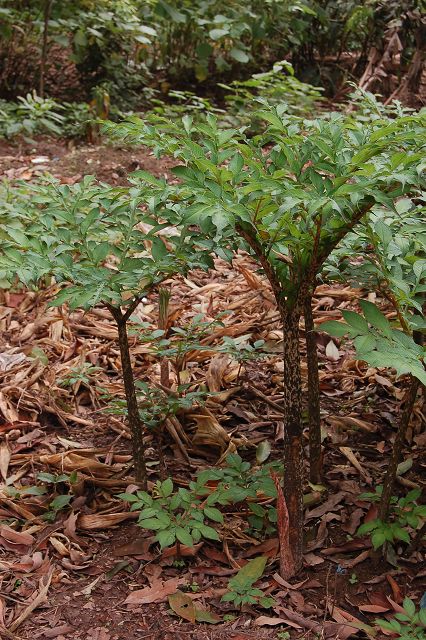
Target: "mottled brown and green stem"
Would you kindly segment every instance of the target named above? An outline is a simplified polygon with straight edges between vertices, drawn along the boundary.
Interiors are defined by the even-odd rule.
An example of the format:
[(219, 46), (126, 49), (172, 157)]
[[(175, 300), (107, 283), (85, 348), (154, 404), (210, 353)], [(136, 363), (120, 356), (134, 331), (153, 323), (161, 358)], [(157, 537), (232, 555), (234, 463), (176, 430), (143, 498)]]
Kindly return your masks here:
[(127, 329), (127, 321), (133, 311), (137, 305), (138, 301), (135, 301), (124, 314), (119, 308), (107, 305), (117, 325), (121, 360), (123, 381), (126, 399), (128, 423), (131, 431), (135, 480), (145, 491), (147, 487), (147, 473), (145, 457), (145, 449), (143, 441), (143, 429), (138, 406), (132, 365), (131, 360)]
[[(397, 468), (402, 456), (403, 449), (406, 436), (409, 426), (417, 395), (419, 389), (422, 385), (416, 377), (410, 375), (405, 401), (405, 405), (401, 415), (392, 451), (391, 458), (384, 477), (382, 494), (378, 512), (378, 516), (382, 521), (386, 521), (389, 511), (391, 498), (393, 493), (397, 472)], [(402, 328), (406, 333), (410, 333), (410, 328), (400, 312), (399, 306), (396, 300), (388, 297), (391, 301), (399, 316)], [(423, 345), (423, 334), (418, 331), (413, 331), (413, 340), (419, 345)]]
[(322, 467), (321, 432), (319, 379), (318, 366), (318, 357), (316, 335), (313, 318), (312, 307), (312, 296), (308, 295), (304, 301), (305, 341), (306, 339), (308, 378), (308, 404), (309, 438), (310, 478), (312, 483), (317, 484), (321, 483)]
[(397, 472), (398, 465), (401, 459), (406, 435), (416, 399), (418, 390), (420, 386), (420, 381), (413, 376), (410, 376), (409, 386), (407, 390), (404, 409), (401, 415), (395, 439), (392, 450), (392, 454), (387, 468), (383, 483), (383, 489), (378, 512), (379, 520), (386, 521), (388, 516), (391, 498), (393, 493)]
[(281, 566), (286, 566), (285, 580), (293, 577), (301, 569), (303, 562), (303, 515), (304, 461), (302, 441), (303, 430), (302, 417), (302, 399), (301, 362), (299, 340), (299, 324), (303, 309), (303, 297), (300, 291), (294, 293), (294, 298), (290, 301), (285, 297), (282, 285), (273, 266), (264, 252), (262, 245), (254, 234), (239, 226), (238, 231), (246, 240), (258, 258), (270, 283), (276, 299), (281, 318), (284, 338), (283, 343), (283, 362), (284, 366), (283, 387), (284, 438), (283, 449), (284, 483), (284, 496), (288, 517), (288, 535), (289, 549), (280, 552), (287, 551), (288, 556)]
[(284, 465), (284, 495), (289, 517), (289, 544), (292, 558), (293, 566), (287, 578), (294, 576), (301, 569), (303, 560), (303, 498), (304, 476), (304, 461), (302, 441), (303, 432), (302, 415), (302, 392), (300, 350), (299, 343), (299, 323), (301, 315), (301, 309), (297, 306), (292, 308), (284, 304), (280, 304), (280, 312), (284, 331), (283, 354), (284, 373), (283, 382), (283, 402), (285, 423), (283, 455)]

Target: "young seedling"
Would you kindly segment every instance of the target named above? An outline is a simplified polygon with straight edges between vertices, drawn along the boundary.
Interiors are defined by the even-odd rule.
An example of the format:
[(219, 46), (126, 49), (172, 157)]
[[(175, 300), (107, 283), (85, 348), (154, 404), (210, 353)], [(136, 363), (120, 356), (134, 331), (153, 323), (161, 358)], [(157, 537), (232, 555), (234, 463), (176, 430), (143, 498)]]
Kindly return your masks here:
[(212, 527), (206, 524), (204, 520), (209, 519), (217, 523), (223, 523), (223, 516), (218, 509), (207, 505), (192, 491), (182, 488), (175, 490), (172, 480), (169, 478), (162, 482), (158, 480), (151, 494), (144, 491), (139, 491), (135, 494), (122, 494), (118, 497), (130, 503), (132, 511), (140, 511), (138, 521), (140, 527), (156, 532), (156, 538), (162, 549), (176, 544), (177, 556), (180, 559), (180, 543), (191, 547), (203, 538), (211, 540), (221, 540), (218, 532)]
[[(386, 547), (393, 544), (399, 540), (409, 544), (411, 539), (426, 520), (426, 505), (416, 504), (421, 494), (421, 490), (411, 490), (404, 498), (399, 498), (392, 496), (386, 522), (379, 518), (370, 521), (363, 524), (358, 528), (357, 535), (361, 536), (367, 534), (371, 535), (371, 541), (375, 551), (381, 547), (386, 551)], [(360, 499), (380, 504), (383, 491), (383, 486), (379, 485), (375, 493), (365, 493), (360, 496)]]
[(265, 596), (262, 590), (254, 586), (256, 582), (260, 579), (264, 572), (267, 560), (267, 558), (260, 556), (250, 561), (239, 570), (237, 574), (230, 579), (228, 585), (228, 592), (222, 598), (222, 602), (232, 602), (238, 609), (246, 605), (259, 605), (264, 608), (270, 608), (275, 602), (273, 598)]
[[(249, 462), (245, 461), (237, 454), (229, 454), (226, 459), (226, 467), (209, 469), (200, 472), (197, 476), (196, 482), (190, 484), (191, 488), (199, 494), (208, 496), (205, 502), (210, 505), (218, 504), (223, 505), (246, 503), (249, 510), (248, 521), (251, 527), (258, 533), (264, 529), (268, 534), (275, 529), (277, 518), (276, 508), (270, 504), (260, 504), (260, 500), (276, 499), (277, 495), (275, 486), (269, 471), (278, 467), (280, 463), (271, 463), (253, 468)], [(214, 489), (210, 488), (207, 483), (213, 483)]]
[(426, 608), (424, 607), (417, 610), (415, 604), (410, 598), (406, 597), (403, 602), (404, 613), (396, 613), (394, 617), (390, 619), (377, 619), (375, 622), (378, 627), (388, 633), (389, 632), (400, 640), (424, 640), (426, 637)]

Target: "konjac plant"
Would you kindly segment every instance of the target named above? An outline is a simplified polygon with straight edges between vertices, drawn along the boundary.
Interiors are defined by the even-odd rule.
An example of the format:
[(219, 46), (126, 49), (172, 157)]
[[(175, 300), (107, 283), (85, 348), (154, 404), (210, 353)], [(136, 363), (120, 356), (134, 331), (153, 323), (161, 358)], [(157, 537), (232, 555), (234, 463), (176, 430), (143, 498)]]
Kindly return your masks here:
[(426, 239), (423, 220), (425, 214), (424, 195), (413, 198), (404, 198), (398, 201), (394, 211), (378, 206), (345, 241), (330, 261), (330, 276), (353, 282), (377, 293), (392, 310), (396, 318), (391, 323), (372, 302), (360, 301), (364, 317), (350, 311), (342, 312), (346, 323), (333, 321), (321, 324), (321, 329), (329, 330), (334, 335), (351, 335), (358, 357), (373, 366), (390, 368), (396, 371), (397, 376), (406, 375), (406, 392), (398, 418), (398, 425), (388, 465), (384, 477), (379, 506), (379, 521), (387, 522), (398, 468), (419, 389), (426, 383), (424, 335), (426, 331), (425, 311), (426, 307)]
[[(326, 259), (353, 228), (378, 204), (392, 209), (403, 194), (416, 193), (422, 182), (421, 156), (426, 142), (425, 114), (419, 114), (361, 122), (349, 116), (331, 114), (315, 120), (305, 120), (285, 114), (285, 107), (270, 107), (265, 103), (256, 115), (267, 123), (263, 133), (252, 138), (246, 136), (243, 129), (221, 130), (214, 115), (208, 115), (205, 123), (195, 125), (189, 116), (176, 125), (161, 118), (155, 126), (134, 118), (116, 127), (109, 125), (107, 129), (122, 138), (151, 145), (157, 155), (173, 155), (180, 164), (173, 170), (180, 184), (168, 185), (162, 180), (153, 188), (162, 193), (169, 189), (170, 207), (175, 222), (189, 229), (198, 228), (200, 234), (212, 242), (219, 256), (230, 257), (237, 248), (243, 247), (255, 258), (271, 285), (280, 314), (284, 338), (283, 347), (284, 372), (283, 393), (285, 432), (283, 447), (284, 482), (284, 501), (281, 520), (289, 522), (282, 538), (281, 572), (287, 578), (297, 573), (302, 566), (303, 550), (303, 486), (304, 482), (301, 361), (299, 343), (299, 325)], [(320, 431), (316, 412), (311, 421), (311, 465), (319, 465)], [(311, 367), (309, 385), (316, 385), (315, 367)], [(141, 174), (141, 189), (146, 184)]]
[(146, 489), (147, 476), (143, 438), (144, 428), (141, 418), (131, 360), (128, 335), (128, 321), (143, 297), (153, 291), (157, 285), (173, 273), (184, 272), (192, 266), (204, 266), (209, 263), (208, 253), (195, 251), (188, 235), (182, 234), (167, 238), (161, 236), (164, 225), (149, 211), (150, 189), (129, 190), (96, 183), (93, 177), (87, 175), (83, 181), (72, 186), (62, 185), (56, 181), (22, 188), (6, 188), (3, 199), (1, 214), (0, 279), (7, 277), (9, 281), (34, 287), (53, 277), (59, 289), (51, 304), (58, 305), (67, 304), (71, 310), (79, 308), (87, 310), (101, 304), (109, 310), (117, 326), (128, 421), (132, 437), (135, 480)]

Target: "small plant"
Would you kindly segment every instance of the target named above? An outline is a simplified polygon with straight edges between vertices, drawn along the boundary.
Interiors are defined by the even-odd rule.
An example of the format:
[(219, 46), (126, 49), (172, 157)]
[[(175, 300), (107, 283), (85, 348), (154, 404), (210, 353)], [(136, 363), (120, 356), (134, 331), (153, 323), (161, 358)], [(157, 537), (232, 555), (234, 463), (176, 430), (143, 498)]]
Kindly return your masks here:
[(250, 561), (240, 569), (236, 575), (231, 578), (228, 584), (229, 591), (222, 597), (222, 602), (232, 602), (238, 609), (244, 605), (259, 605), (265, 608), (271, 607), (275, 602), (273, 598), (265, 596), (263, 592), (260, 588), (255, 588), (254, 585), (263, 574), (267, 561), (267, 557), (258, 557)]
[[(395, 495), (391, 498), (390, 509), (387, 523), (378, 518), (365, 523), (358, 528), (357, 535), (361, 536), (366, 534), (370, 534), (373, 547), (375, 550), (387, 544), (394, 544), (398, 539), (409, 544), (410, 543), (411, 535), (426, 519), (426, 505), (418, 505), (417, 502), (422, 492), (416, 489), (409, 492), (406, 496), (398, 499)], [(375, 503), (380, 502), (382, 494), (383, 487), (379, 485), (375, 493), (365, 493), (360, 496), (360, 499)]]
[(264, 353), (261, 351), (266, 341), (262, 340), (255, 341), (252, 345), (247, 340), (247, 336), (241, 336), (235, 339), (228, 336), (223, 336), (223, 343), (218, 350), (229, 355), (234, 360), (238, 362), (239, 366), (237, 377), (237, 382), (239, 379), (241, 374), (241, 370), (244, 364), (250, 361), (264, 357)]
[[(149, 201), (151, 195), (144, 189), (132, 190), (115, 189), (95, 182), (94, 177), (86, 176), (81, 183), (69, 186), (50, 180), (47, 184), (31, 185), (24, 197), (26, 206), (21, 208), (9, 194), (5, 221), (11, 223), (0, 251), (0, 276), (37, 287), (41, 279), (54, 274), (56, 281), (64, 285), (51, 304), (58, 305), (66, 304), (72, 309), (91, 309), (99, 303), (108, 309), (116, 324), (121, 358), (122, 375), (127, 406), (127, 417), (132, 436), (133, 457), (136, 481), (146, 488), (147, 478), (143, 432), (139, 414), (128, 337), (128, 320), (145, 295), (177, 270), (184, 272), (195, 266), (202, 266), (199, 260), (200, 256), (206, 257), (205, 267), (212, 262), (206, 251), (195, 251), (188, 234), (174, 236), (166, 241), (160, 234), (165, 224), (159, 221), (161, 205), (158, 201), (159, 211), (143, 210), (140, 205)], [(140, 223), (148, 223), (150, 230), (144, 234), (139, 228)], [(18, 211), (24, 213), (19, 218), (19, 230), (14, 229)], [(173, 251), (165, 244), (173, 242)]]
[(225, 614), (223, 617), (223, 621), (226, 622), (233, 622), (235, 620), (236, 616), (232, 614)]
[(181, 543), (187, 546), (192, 546), (203, 538), (214, 540), (221, 540), (217, 530), (205, 523), (206, 518), (217, 523), (223, 523), (223, 516), (217, 508), (208, 505), (204, 502), (192, 491), (182, 488), (174, 489), (173, 481), (169, 478), (162, 482), (158, 480), (153, 489), (151, 495), (143, 490), (133, 494), (124, 493), (118, 496), (131, 504), (131, 511), (140, 510), (138, 521), (140, 527), (156, 532), (156, 538), (162, 549), (176, 544), (178, 557)]
[(50, 98), (44, 99), (40, 97), (35, 92), (26, 95), (26, 97), (18, 97), (17, 103), (0, 101), (0, 137), (10, 138), (17, 135), (31, 136), (35, 134), (44, 132), (57, 135), (61, 135), (61, 128), (64, 121), (64, 117), (60, 112), (63, 107)]
[(376, 619), (375, 623), (384, 631), (388, 631), (395, 635), (394, 637), (404, 640), (425, 640), (426, 636), (426, 608), (421, 608), (417, 611), (415, 604), (410, 598), (406, 597), (403, 602), (404, 613), (396, 613), (392, 620)]
[(157, 387), (152, 386), (145, 382), (138, 380), (135, 384), (137, 392), (138, 403), (140, 416), (144, 425), (151, 429), (157, 429), (170, 415), (175, 415), (181, 411), (191, 409), (196, 404), (200, 404), (206, 399), (206, 393), (201, 391), (188, 392), (188, 385), (182, 385), (178, 387), (176, 392), (167, 392)]
[(53, 474), (46, 472), (40, 472), (37, 476), (37, 480), (43, 484), (18, 488), (11, 486), (6, 488), (6, 494), (15, 499), (21, 499), (30, 496), (45, 496), (48, 492), (48, 486), (52, 484), (53, 492), (57, 494), (48, 504), (48, 510), (42, 515), (43, 519), (49, 522), (54, 522), (57, 516), (58, 512), (67, 507), (73, 498), (72, 487), (77, 483), (77, 472), (75, 470), (70, 474)]
[(70, 475), (66, 474), (52, 474), (45, 472), (40, 472), (37, 476), (37, 480), (45, 484), (54, 486), (55, 491), (61, 491), (62, 487), (68, 493), (59, 493), (49, 504), (49, 510), (43, 515), (43, 519), (49, 522), (55, 522), (58, 512), (66, 508), (74, 497), (72, 493), (72, 487), (77, 481), (77, 472), (73, 471)]
[(214, 347), (208, 344), (208, 339), (213, 329), (224, 326), (220, 319), (226, 312), (219, 314), (215, 320), (206, 320), (203, 314), (198, 314), (191, 319), (187, 324), (172, 327), (168, 330), (159, 328), (153, 331), (149, 331), (149, 326), (145, 323), (141, 323), (135, 327), (134, 332), (138, 335), (138, 339), (142, 342), (150, 345), (150, 352), (160, 359), (165, 358), (170, 362), (176, 375), (178, 385), (182, 384), (183, 373), (186, 369), (187, 362), (191, 353), (214, 350)]
[(237, 454), (229, 454), (226, 459), (226, 467), (201, 471), (197, 476), (196, 482), (189, 485), (192, 489), (201, 494), (209, 494), (206, 501), (209, 505), (217, 504), (226, 505), (246, 502), (251, 513), (248, 517), (248, 522), (257, 533), (263, 529), (268, 533), (274, 532), (277, 519), (276, 508), (270, 504), (259, 504), (260, 499), (275, 499), (277, 494), (275, 486), (270, 474), (271, 469), (279, 470), (280, 463), (270, 463), (254, 469), (249, 462), (245, 461)]
[(276, 633), (277, 640), (290, 640), (290, 633), (287, 631), (280, 631)]
[(59, 385), (63, 387), (72, 387), (77, 384), (81, 384), (88, 387), (92, 384), (92, 376), (96, 376), (97, 373), (103, 369), (100, 367), (94, 366), (89, 363), (85, 362), (76, 367), (71, 369), (59, 380)]

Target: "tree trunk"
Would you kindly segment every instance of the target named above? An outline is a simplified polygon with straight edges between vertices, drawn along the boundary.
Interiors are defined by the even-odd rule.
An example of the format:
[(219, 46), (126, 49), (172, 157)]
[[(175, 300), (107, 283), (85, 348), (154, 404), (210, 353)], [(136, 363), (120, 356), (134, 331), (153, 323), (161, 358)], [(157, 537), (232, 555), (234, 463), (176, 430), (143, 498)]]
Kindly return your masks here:
[(145, 458), (145, 451), (143, 441), (143, 431), (138, 408), (136, 393), (127, 332), (127, 323), (120, 310), (115, 310), (113, 314), (117, 324), (122, 368), (122, 373), (127, 405), (128, 424), (131, 430), (135, 476), (136, 481), (145, 491), (147, 487), (147, 474)]
[(304, 313), (307, 355), (308, 379), (308, 407), (309, 431), (310, 479), (312, 483), (317, 484), (321, 483), (322, 461), (321, 437), (320, 401), (317, 346), (312, 311), (312, 296), (307, 296), (304, 302)]
[(411, 416), (420, 384), (420, 381), (411, 375), (410, 384), (407, 393), (405, 406), (400, 419), (390, 461), (384, 479), (381, 500), (379, 505), (378, 518), (383, 521), (387, 519), (394, 486), (396, 478), (397, 467), (401, 458), (405, 437), (410, 421)]
[(50, 16), (53, 0), (45, 0), (44, 5), (44, 23), (42, 45), (40, 64), (39, 91), (39, 96), (44, 99), (45, 70), (46, 66), (47, 55), (48, 39), (48, 29)]
[(303, 476), (302, 417), (302, 407), (301, 368), (299, 344), (299, 322), (301, 315), (301, 311), (298, 307), (290, 308), (283, 301), (280, 305), (280, 312), (283, 324), (284, 340), (283, 356), (284, 368), (283, 390), (284, 394), (284, 419), (285, 423), (283, 460), (284, 464), (284, 493), (289, 519), (289, 544), (292, 555), (293, 565), (291, 575), (286, 575), (285, 580), (293, 576), (301, 569), (303, 560), (303, 488), (304, 480)]
[(393, 101), (398, 99), (402, 100), (404, 104), (408, 102), (409, 106), (419, 107), (422, 103), (422, 81), (426, 68), (426, 24), (421, 24), (417, 29), (415, 35), (416, 43), (416, 47), (410, 64), (408, 70), (399, 86), (389, 97), (385, 102), (386, 105)]

